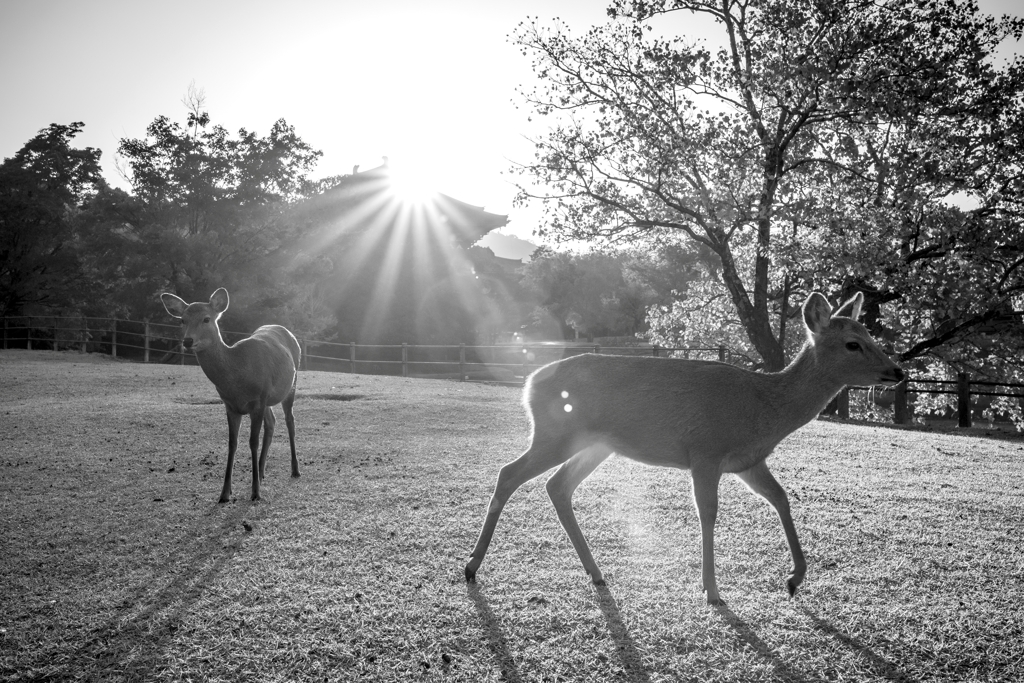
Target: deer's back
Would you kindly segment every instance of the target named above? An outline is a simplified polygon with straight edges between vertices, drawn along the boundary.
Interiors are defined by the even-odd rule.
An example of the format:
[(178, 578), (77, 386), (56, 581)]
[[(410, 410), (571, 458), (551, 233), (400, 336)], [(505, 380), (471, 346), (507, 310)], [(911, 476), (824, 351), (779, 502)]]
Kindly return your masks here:
[(799, 425), (783, 424), (777, 410), (778, 390), (770, 376), (716, 362), (586, 354), (549, 364), (532, 375), (523, 397), (534, 423), (535, 438), (561, 438), (572, 434), (572, 449), (599, 441), (620, 454), (654, 465), (690, 467), (691, 459), (706, 456), (723, 461), (725, 471), (743, 471), (768, 455), (777, 443)]
[(225, 349), (228, 362), (213, 362), (209, 359), (200, 358), (200, 362), (209, 378), (213, 381), (226, 405), (236, 412), (246, 414), (256, 409), (264, 399), (268, 405), (275, 405), (282, 402), (294, 387), (300, 360), (300, 348), (296, 339), (286, 328), (276, 325), (267, 325), (259, 328), (249, 337)]
[(290, 356), (293, 368), (297, 370), (300, 364), (301, 348), (295, 336), (285, 327), (278, 325), (265, 325), (257, 329), (250, 338), (265, 341), (269, 347), (274, 349), (275, 354), (283, 352)]

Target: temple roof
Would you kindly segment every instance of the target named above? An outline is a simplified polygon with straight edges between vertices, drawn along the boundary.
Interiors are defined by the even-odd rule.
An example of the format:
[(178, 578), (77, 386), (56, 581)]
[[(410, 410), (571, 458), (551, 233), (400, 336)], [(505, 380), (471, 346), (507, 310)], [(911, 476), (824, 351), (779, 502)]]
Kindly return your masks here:
[(487, 233), (508, 223), (508, 216), (489, 212), (480, 207), (437, 192), (412, 207), (395, 192), (387, 163), (378, 167), (360, 172), (356, 166), (351, 175), (343, 176), (335, 186), (299, 204), (295, 209), (296, 215), (316, 224), (330, 223), (337, 231), (358, 230), (372, 217), (388, 207), (392, 209), (391, 214), (398, 215), (397, 206), (409, 209), (405, 214), (415, 216), (416, 220), (447, 228), (457, 243), (464, 248), (472, 245)]

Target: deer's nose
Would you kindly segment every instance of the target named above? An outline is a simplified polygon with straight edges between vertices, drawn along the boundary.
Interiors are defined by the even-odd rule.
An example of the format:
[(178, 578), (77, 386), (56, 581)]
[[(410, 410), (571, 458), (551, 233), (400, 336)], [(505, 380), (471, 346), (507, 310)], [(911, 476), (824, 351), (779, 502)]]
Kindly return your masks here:
[(906, 374), (902, 368), (897, 367), (892, 371), (897, 381), (902, 381), (906, 378)]
[(193, 343), (193, 339), (190, 337), (185, 337), (182, 341), (183, 345), (185, 349), (189, 349), (192, 347)]

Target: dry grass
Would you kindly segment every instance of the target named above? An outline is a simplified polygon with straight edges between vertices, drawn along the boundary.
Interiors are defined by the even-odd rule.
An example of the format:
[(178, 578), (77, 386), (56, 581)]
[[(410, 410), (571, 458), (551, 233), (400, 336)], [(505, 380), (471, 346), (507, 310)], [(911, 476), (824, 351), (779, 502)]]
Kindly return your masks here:
[(577, 511), (608, 581), (607, 590), (590, 586), (538, 480), (518, 491), (503, 516), (477, 586), (466, 586), (461, 571), (483, 516), (498, 467), (520, 453), (528, 436), (516, 389), (438, 381), (315, 373), (301, 374), (296, 408), (301, 479), (290, 479), (285, 438), (272, 448), (262, 504), (247, 501), (251, 472), (247, 456), (236, 465), (234, 502), (217, 506), (226, 446), (226, 422), (212, 387), (197, 367), (135, 365), (71, 353), (0, 351), (0, 679), (22, 680), (721, 681), (1019, 680), (1024, 677), (1022, 442), (817, 422), (785, 441), (772, 458), (773, 468), (793, 497), (794, 514), (809, 560), (808, 580), (794, 601), (785, 596), (788, 555), (775, 513), (731, 479), (724, 481), (717, 534), (719, 584), (728, 607), (708, 608), (699, 590), (699, 534), (686, 473), (648, 468), (613, 458), (577, 493)]

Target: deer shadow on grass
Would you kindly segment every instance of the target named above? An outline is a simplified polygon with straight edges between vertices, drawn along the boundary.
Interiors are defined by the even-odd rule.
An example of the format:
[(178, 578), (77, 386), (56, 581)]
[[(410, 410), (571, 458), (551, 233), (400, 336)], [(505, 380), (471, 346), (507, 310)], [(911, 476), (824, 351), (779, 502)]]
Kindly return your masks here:
[(484, 629), (489, 648), (497, 660), (501, 670), (503, 680), (513, 683), (521, 683), (523, 679), (513, 658), (503, 631), (492, 611), (487, 600), (476, 583), (467, 583), (468, 594), (473, 603)]
[[(597, 586), (596, 601), (608, 624), (610, 634), (616, 646), (616, 651), (627, 680), (631, 683), (649, 683), (650, 679), (643, 665), (635, 644), (622, 620), (617, 604), (609, 589), (605, 586)], [(487, 600), (476, 583), (467, 583), (468, 594), (473, 603), (484, 629), (489, 648), (500, 666), (503, 680), (519, 683), (523, 680), (512, 655), (505, 635)]]
[(800, 607), (799, 611), (809, 619), (819, 631), (839, 642), (854, 654), (861, 658), (875, 673), (885, 680), (898, 681), (912, 681), (914, 678), (856, 639), (844, 633), (836, 627), (815, 614), (805, 607)]
[[(251, 528), (245, 520), (254, 509), (252, 505), (240, 504), (228, 509), (219, 523), (208, 527), (201, 525), (179, 543), (185, 544), (198, 533), (202, 536), (185, 561), (175, 565), (169, 582), (154, 593), (138, 587), (133, 596), (125, 599), (120, 610), (105, 625), (95, 629), (70, 660), (80, 673), (101, 678), (125, 677), (129, 680), (141, 680), (153, 671), (180, 626), (183, 617), (224, 570), (241, 549), (243, 539)], [(140, 604), (145, 606), (126, 618), (123, 613)]]
[(765, 660), (771, 664), (778, 678), (789, 683), (804, 683), (809, 680), (795, 671), (784, 663), (778, 654), (754, 632), (752, 628), (723, 603), (713, 607), (726, 623), (736, 634), (739, 640), (745, 643), (755, 652)]
[[(870, 667), (872, 671), (885, 680), (900, 681), (910, 681), (912, 678), (869, 648), (814, 614), (805, 607), (799, 609), (814, 625), (819, 631), (836, 640), (865, 661)], [(798, 683), (808, 680), (782, 662), (778, 654), (767, 644), (738, 616), (723, 604), (715, 608), (726, 623), (736, 632), (738, 637), (772, 665), (781, 680)]]
[(597, 601), (607, 623), (610, 634), (616, 646), (616, 651), (627, 680), (633, 683), (649, 683), (650, 678), (642, 663), (642, 659), (628, 630), (624, 624), (616, 601), (607, 585), (596, 586)]

